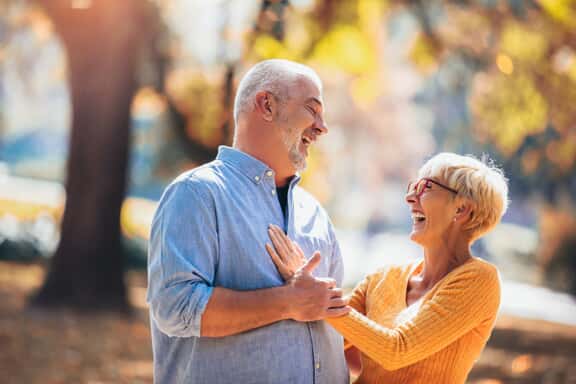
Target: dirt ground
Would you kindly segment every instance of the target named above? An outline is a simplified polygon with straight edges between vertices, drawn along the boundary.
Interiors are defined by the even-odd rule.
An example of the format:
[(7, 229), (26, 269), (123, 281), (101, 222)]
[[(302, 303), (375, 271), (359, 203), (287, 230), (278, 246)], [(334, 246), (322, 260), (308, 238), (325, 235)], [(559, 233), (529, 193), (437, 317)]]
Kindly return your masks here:
[[(143, 272), (129, 272), (127, 277), (132, 305), (137, 309), (132, 317), (117, 315), (90, 315), (65, 312), (48, 313), (31, 311), (26, 308), (26, 299), (40, 285), (44, 275), (43, 267), (33, 264), (19, 264), (0, 261), (0, 382), (8, 384), (63, 384), (74, 383), (97, 384), (122, 383), (152, 383), (152, 357), (147, 312), (145, 304), (145, 276)], [(551, 384), (576, 383), (576, 328), (549, 323), (500, 317), (488, 346), (470, 376), (469, 383), (479, 384), (526, 383)]]

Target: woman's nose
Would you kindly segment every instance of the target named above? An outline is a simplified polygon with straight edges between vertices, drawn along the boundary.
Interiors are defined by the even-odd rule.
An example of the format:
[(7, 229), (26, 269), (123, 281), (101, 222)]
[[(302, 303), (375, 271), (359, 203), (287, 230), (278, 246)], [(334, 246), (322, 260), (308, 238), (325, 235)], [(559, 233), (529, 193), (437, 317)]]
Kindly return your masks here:
[(406, 193), (405, 198), (406, 203), (410, 205), (416, 203), (416, 198), (415, 193), (414, 191), (410, 191)]

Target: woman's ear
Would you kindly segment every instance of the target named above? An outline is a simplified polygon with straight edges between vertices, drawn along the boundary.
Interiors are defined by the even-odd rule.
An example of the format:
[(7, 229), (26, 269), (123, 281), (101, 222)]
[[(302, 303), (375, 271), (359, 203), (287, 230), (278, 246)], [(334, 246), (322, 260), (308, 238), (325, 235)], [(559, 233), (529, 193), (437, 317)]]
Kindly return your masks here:
[(265, 91), (261, 91), (256, 94), (255, 98), (256, 110), (264, 120), (269, 122), (273, 121), (275, 113), (276, 107), (276, 101), (273, 95)]
[(464, 223), (471, 217), (472, 209), (472, 204), (467, 201), (461, 201), (456, 205), (456, 209), (455, 209), (453, 221), (458, 222)]

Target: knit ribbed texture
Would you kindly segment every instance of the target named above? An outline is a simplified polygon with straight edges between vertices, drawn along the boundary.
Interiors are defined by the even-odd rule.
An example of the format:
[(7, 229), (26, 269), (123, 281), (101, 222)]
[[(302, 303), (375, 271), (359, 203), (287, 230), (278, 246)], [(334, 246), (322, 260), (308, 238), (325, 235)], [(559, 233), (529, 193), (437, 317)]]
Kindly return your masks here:
[(355, 309), (345, 316), (327, 320), (331, 325), (362, 352), (363, 370), (356, 383), (424, 383), (455, 384), (464, 383), (469, 372), (488, 340), (495, 321), (500, 301), (500, 285), (498, 273), (494, 266), (480, 259), (474, 258), (450, 272), (419, 300), (410, 306), (406, 306), (406, 289), (409, 277), (420, 271), (423, 265), (421, 261), (401, 266), (386, 267), (371, 275), (358, 284), (352, 294), (350, 304)]

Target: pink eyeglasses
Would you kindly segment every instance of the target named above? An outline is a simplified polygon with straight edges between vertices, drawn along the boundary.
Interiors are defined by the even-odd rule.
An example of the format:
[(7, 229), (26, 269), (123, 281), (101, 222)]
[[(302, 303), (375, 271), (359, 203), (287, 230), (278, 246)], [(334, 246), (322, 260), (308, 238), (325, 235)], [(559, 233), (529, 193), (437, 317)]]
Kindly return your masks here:
[(458, 191), (440, 183), (430, 178), (423, 178), (414, 182), (409, 182), (406, 193), (409, 194), (414, 193), (418, 200), (424, 192), (432, 187), (432, 184), (435, 184), (442, 188), (451, 192), (458, 195)]

